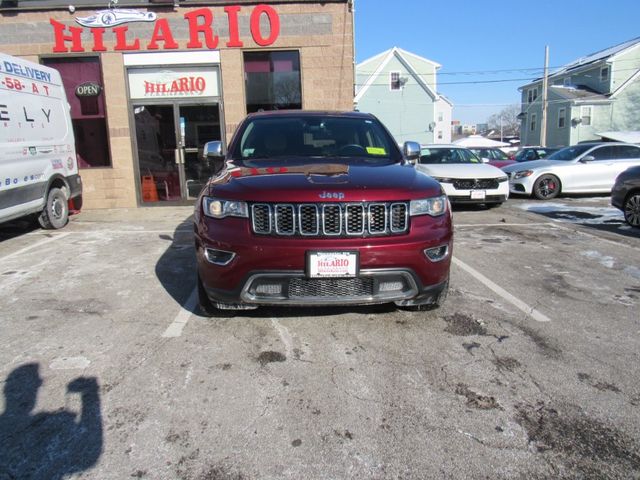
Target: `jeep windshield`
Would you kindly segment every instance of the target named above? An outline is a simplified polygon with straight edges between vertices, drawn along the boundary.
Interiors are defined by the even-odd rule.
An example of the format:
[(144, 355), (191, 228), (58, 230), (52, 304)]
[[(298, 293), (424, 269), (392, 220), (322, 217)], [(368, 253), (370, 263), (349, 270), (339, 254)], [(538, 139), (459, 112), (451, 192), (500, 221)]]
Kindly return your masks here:
[(402, 161), (401, 153), (391, 137), (375, 118), (322, 115), (301, 115), (279, 115), (251, 118), (244, 124), (231, 153), (233, 159), (249, 166), (260, 166), (273, 160), (277, 163), (304, 164), (310, 161), (317, 163), (324, 161), (346, 163), (388, 164)]

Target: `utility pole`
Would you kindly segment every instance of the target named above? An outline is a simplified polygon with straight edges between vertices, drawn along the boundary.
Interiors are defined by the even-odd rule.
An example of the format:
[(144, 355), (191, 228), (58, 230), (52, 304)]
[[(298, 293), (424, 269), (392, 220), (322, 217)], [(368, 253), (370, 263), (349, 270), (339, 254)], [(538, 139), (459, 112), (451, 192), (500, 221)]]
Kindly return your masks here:
[(542, 107), (541, 126), (540, 145), (544, 147), (546, 146), (547, 114), (547, 105), (548, 101), (547, 97), (548, 93), (548, 75), (549, 53), (549, 47), (545, 45), (545, 56), (544, 71), (542, 91)]

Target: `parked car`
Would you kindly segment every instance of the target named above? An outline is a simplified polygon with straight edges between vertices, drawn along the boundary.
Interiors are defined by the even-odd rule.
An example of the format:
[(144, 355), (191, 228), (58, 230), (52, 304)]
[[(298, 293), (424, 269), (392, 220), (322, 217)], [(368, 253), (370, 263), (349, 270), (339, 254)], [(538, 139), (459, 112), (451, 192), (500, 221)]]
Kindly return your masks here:
[(521, 149), (516, 153), (514, 158), (516, 162), (520, 162), (536, 160), (543, 159), (558, 150), (557, 148), (542, 147), (534, 146), (526, 147)]
[(631, 166), (640, 165), (640, 146), (622, 143), (585, 143), (564, 148), (553, 153), (545, 159), (526, 162), (520, 162), (503, 168), (509, 175), (509, 186), (511, 193), (530, 195), (542, 200), (552, 199), (561, 193), (606, 193), (611, 192), (616, 177), (622, 172)]
[(624, 214), (625, 219), (628, 224), (634, 227), (640, 227), (640, 166), (628, 168), (617, 177), (612, 190), (611, 201), (612, 205), (621, 210)]
[(438, 180), (452, 203), (475, 203), (484, 204), (489, 207), (498, 206), (508, 199), (509, 194), (508, 179), (506, 174), (497, 167), (484, 163), (469, 149), (453, 145), (434, 144), (423, 146), (416, 168)]
[(499, 168), (515, 163), (515, 161), (509, 157), (509, 155), (502, 150), (498, 148), (486, 147), (470, 147), (469, 149), (484, 162)]
[(195, 210), (195, 240), (197, 256), (198, 290), (201, 309), (208, 315), (231, 309), (251, 309), (263, 305), (332, 305), (390, 303), (416, 309), (432, 308), (441, 304), (447, 294), (452, 248), (452, 221), (447, 199), (439, 183), (416, 170), (410, 162), (419, 156), (420, 144), (408, 141), (401, 152), (386, 128), (373, 115), (357, 112), (335, 113), (298, 111), (252, 113), (238, 126), (225, 155), (221, 142), (207, 142), (204, 152), (217, 174), (210, 179), (197, 200)]

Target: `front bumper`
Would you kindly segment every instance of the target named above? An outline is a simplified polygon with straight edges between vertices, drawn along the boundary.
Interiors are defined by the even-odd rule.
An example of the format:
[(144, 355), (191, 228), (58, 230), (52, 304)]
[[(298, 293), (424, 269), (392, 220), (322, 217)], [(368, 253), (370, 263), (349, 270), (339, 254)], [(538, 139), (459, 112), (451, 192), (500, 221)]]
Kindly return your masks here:
[[(410, 234), (380, 237), (333, 238), (329, 239), (258, 236), (251, 234), (247, 219), (229, 218), (218, 220), (203, 218), (196, 226), (196, 245), (198, 272), (204, 289), (211, 300), (222, 304), (261, 305), (324, 305), (369, 304), (394, 302), (404, 305), (431, 303), (445, 286), (448, 278), (453, 245), (451, 219), (448, 214), (437, 218), (425, 216), (412, 218)], [(310, 278), (306, 271), (306, 254), (311, 250), (328, 251), (358, 251), (359, 266), (357, 276), (349, 278)], [(233, 253), (233, 258), (224, 266), (207, 261), (206, 249), (216, 249)], [(423, 250), (447, 245), (447, 254), (440, 261), (431, 261)]]
[(623, 183), (616, 182), (613, 187), (611, 194), (611, 205), (621, 210), (624, 210), (624, 201), (628, 192)]
[(225, 304), (262, 305), (312, 306), (325, 305), (358, 305), (388, 303), (392, 302), (405, 306), (432, 303), (446, 286), (446, 280), (436, 285), (426, 286), (422, 285), (417, 275), (409, 270), (362, 270), (357, 277), (349, 278), (312, 279), (307, 277), (304, 272), (255, 272), (237, 289), (231, 291), (204, 287), (211, 301)]
[(515, 179), (509, 179), (509, 189), (510, 193), (524, 195), (531, 195), (533, 191), (533, 187), (535, 180), (532, 176)]

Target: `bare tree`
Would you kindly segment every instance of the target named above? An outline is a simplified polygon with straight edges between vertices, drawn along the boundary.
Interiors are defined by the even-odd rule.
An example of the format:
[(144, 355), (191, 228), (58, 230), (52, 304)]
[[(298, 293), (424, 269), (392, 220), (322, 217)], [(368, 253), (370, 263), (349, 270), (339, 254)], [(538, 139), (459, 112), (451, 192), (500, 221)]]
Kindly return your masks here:
[(498, 113), (491, 115), (487, 122), (490, 130), (494, 130), (498, 133), (502, 132), (503, 136), (519, 135), (520, 129), (520, 123), (518, 116), (520, 113), (520, 105), (511, 105), (506, 107)]

